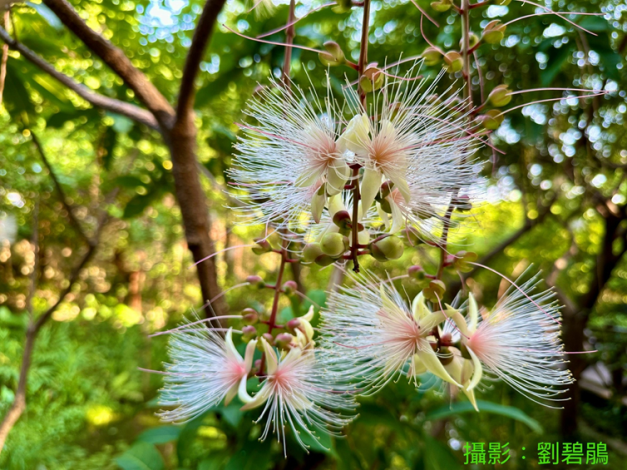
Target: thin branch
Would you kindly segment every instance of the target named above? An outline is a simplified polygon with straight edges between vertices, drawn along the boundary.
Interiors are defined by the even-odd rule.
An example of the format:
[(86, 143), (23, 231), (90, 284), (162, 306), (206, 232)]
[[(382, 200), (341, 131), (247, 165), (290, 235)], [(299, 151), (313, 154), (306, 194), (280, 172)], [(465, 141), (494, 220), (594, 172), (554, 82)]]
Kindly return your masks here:
[(206, 3), (198, 22), (186, 60), (182, 77), (177, 106), (176, 115), (178, 120), (193, 108), (195, 92), (195, 82), (199, 69), (200, 62), (202, 61), (206, 48), (211, 37), (216, 19), (226, 0), (208, 0)]
[(140, 101), (149, 109), (161, 126), (167, 129), (172, 126), (174, 118), (174, 110), (167, 100), (141, 71), (134, 67), (131, 61), (122, 51), (101, 35), (90, 28), (66, 0), (44, 0), (44, 4), (49, 7), (64, 24), (72, 32), (125, 82), (134, 92)]
[(57, 177), (52, 167), (36, 134), (31, 130), (31, 134), (32, 140), (39, 153), (42, 160), (48, 171), (58, 193), (61, 201), (67, 213), (71, 223), (72, 223), (79, 234), (88, 244), (93, 243), (89, 237), (85, 232), (83, 228), (73, 212), (73, 208), (69, 203), (62, 187), (59, 182)]
[(11, 37), (5, 29), (0, 26), (0, 39), (12, 49), (18, 51), (28, 60), (44, 72), (51, 76), (73, 91), (91, 104), (102, 109), (125, 116), (131, 119), (154, 129), (158, 129), (158, 125), (153, 115), (148, 111), (137, 106), (98, 94), (86, 86), (75, 81), (71, 78), (56, 70), (53, 66), (24, 45)]
[[(5, 85), (6, 75), (7, 69), (8, 55), (9, 47), (7, 43), (4, 43), (2, 49), (2, 57), (0, 63), (0, 106), (3, 101), (3, 96)], [(4, 28), (8, 29), (8, 27), (10, 20), (10, 10), (7, 10), (4, 14)]]

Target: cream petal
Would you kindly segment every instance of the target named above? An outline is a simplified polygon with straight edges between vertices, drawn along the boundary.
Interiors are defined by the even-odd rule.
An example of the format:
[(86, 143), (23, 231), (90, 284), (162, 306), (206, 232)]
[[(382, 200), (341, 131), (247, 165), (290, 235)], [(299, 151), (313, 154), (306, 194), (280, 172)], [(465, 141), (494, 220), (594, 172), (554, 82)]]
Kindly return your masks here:
[(387, 230), (390, 228), (390, 220), (388, 214), (382, 209), (380, 204), (377, 201), (376, 206), (377, 212), (379, 216), (383, 222)]
[(393, 314), (402, 318), (406, 315), (404, 311), (388, 296), (384, 287), (382, 283), (380, 286), (380, 297), (381, 295), (383, 309), (389, 314)]
[(477, 327), (478, 321), (478, 307), (475, 299), (472, 293), (469, 293), (468, 304), (468, 329), (471, 333), (475, 331)]
[(451, 318), (459, 330), (462, 335), (467, 338), (469, 335), (468, 327), (465, 319), (460, 312), (449, 305), (445, 304), (446, 306), (445, 313), (447, 317)]
[(370, 122), (368, 116), (365, 114), (360, 114), (353, 117), (349, 122), (346, 129), (337, 142), (337, 148), (342, 153), (350, 151), (362, 157), (366, 157), (369, 151), (370, 139)]
[(426, 305), (424, 296), (421, 291), (414, 299), (412, 303), (412, 310), (414, 318), (419, 323), (421, 319), (431, 314), (431, 312)]
[(463, 391), (473, 406), (476, 411), (479, 412), (479, 409), (476, 400), (474, 392), (474, 390), (471, 390), (463, 389)]
[(433, 350), (429, 347), (423, 350), (419, 350), (417, 353), (421, 360), (424, 364), (428, 371), (445, 381), (453, 384), (461, 388), (462, 386), (452, 378), (446, 370)]
[(389, 172), (384, 171), (385, 176), (394, 183), (394, 187), (399, 190), (399, 191), (407, 203), (409, 203), (411, 199), (411, 193), (405, 176), (401, 176), (399, 170), (393, 171), (387, 171)]
[(225, 397), (225, 406), (228, 406), (229, 404), (232, 400), (238, 393), (239, 387), (239, 383), (235, 383), (228, 391)]
[(475, 353), (469, 348), (466, 348), (470, 354), (474, 368), (474, 372), (471, 380), (467, 387), (467, 390), (470, 391), (474, 389), (478, 385), (481, 380), (483, 372), (483, 367), (479, 359)]
[(278, 367), (278, 357), (275, 351), (263, 337), (261, 338), (262, 345), (265, 353), (266, 359), (266, 370), (268, 375), (273, 375), (276, 371)]
[(441, 323), (446, 319), (444, 315), (441, 311), (437, 311), (439, 312), (430, 313), (426, 316), (421, 318), (418, 323), (421, 329), (423, 335), (430, 334), (433, 328)]
[(320, 166), (322, 167), (310, 169), (299, 175), (294, 183), (295, 187), (308, 187), (312, 185), (318, 181), (322, 177), (324, 173), (324, 167)]
[(361, 196), (362, 210), (361, 219), (367, 213), (380, 190), (382, 178), (382, 175), (377, 170), (366, 168), (364, 171), (363, 179), (361, 185)]
[(312, 217), (316, 223), (320, 223), (320, 222), (325, 205), (327, 199), (326, 194), (324, 187), (321, 187), (322, 190), (316, 191), (312, 199), (311, 206)]
[(235, 347), (233, 342), (232, 335), (232, 328), (229, 328), (226, 334), (225, 338), (226, 352), (228, 356), (239, 361), (239, 362), (243, 362), (243, 359), (240, 354)]
[(390, 200), (390, 206), (392, 210), (392, 225), (390, 229), (390, 233), (394, 234), (401, 230), (405, 223), (405, 219), (401, 210), (399, 206), (394, 202)]
[(257, 340), (255, 339), (256, 340), (251, 340), (247, 345), (245, 352), (245, 356), (244, 360), (246, 373), (248, 374), (251, 370), (254, 357), (255, 350), (256, 348)]
[(326, 191), (331, 196), (341, 193), (350, 175), (350, 170), (343, 158), (337, 158), (327, 167), (327, 182)]
[[(260, 390), (248, 402), (241, 400), (245, 402), (245, 405), (241, 407), (242, 411), (250, 410), (260, 406), (266, 401), (271, 394), (271, 388), (270, 384), (266, 381)], [(240, 400), (242, 397), (240, 392), (240, 394)], [(241, 391), (241, 385), (240, 388)]]

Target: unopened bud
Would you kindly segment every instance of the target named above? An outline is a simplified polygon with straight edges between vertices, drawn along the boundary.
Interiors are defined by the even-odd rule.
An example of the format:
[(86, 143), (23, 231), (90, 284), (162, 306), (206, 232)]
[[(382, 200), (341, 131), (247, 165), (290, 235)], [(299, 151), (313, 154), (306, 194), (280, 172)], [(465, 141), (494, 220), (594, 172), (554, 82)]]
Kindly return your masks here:
[(339, 0), (335, 3), (337, 4), (331, 8), (334, 12), (339, 14), (347, 12), (351, 10), (353, 6), (352, 4), (352, 0)]
[(478, 117), (481, 123), (484, 128), (490, 130), (494, 130), (498, 129), (504, 120), (504, 116), (498, 109), (493, 109), (488, 111), (484, 114)]
[(250, 284), (251, 286), (255, 286), (259, 288), (264, 288), (265, 286), (264, 280), (259, 276), (255, 275), (251, 275), (246, 278), (246, 282)]
[(267, 239), (261, 239), (259, 238), (254, 240), (256, 244), (252, 249), (253, 252), (258, 255), (264, 254), (272, 251), (273, 248)]
[(420, 236), (419, 232), (416, 228), (411, 226), (408, 226), (402, 230), (402, 237), (405, 243), (409, 246), (417, 246), (423, 242)]
[(342, 64), (345, 60), (345, 56), (340, 46), (337, 42), (331, 41), (326, 41), (323, 46), (326, 52), (320, 54), (321, 60), (325, 66), (326, 65), (333, 66)]
[(394, 236), (389, 236), (370, 244), (371, 256), (380, 261), (394, 260), (398, 259), (402, 256), (404, 249), (403, 242), (398, 238)]
[(300, 319), (299, 318), (296, 318), (289, 320), (286, 325), (286, 328), (290, 333), (295, 334), (295, 330), (300, 327), (301, 323)]
[(334, 224), (338, 226), (342, 230), (346, 230), (350, 229), (351, 217), (347, 210), (342, 210), (335, 213), (332, 220)]
[(389, 180), (382, 183), (380, 190), (380, 197), (381, 199), (385, 199), (391, 192), (393, 188), (394, 184), (390, 181)]
[(282, 289), (286, 295), (290, 295), (294, 293), (297, 289), (298, 287), (296, 282), (292, 280), (289, 280), (283, 284)]
[(280, 349), (286, 350), (291, 348), (291, 344), (293, 341), (293, 337), (291, 334), (287, 333), (281, 333), (276, 337), (275, 342), (276, 346)]
[[(468, 42), (469, 42), (469, 46), (470, 48), (474, 48), (477, 44), (479, 42), (479, 38), (475, 33), (471, 32), (470, 31)], [(464, 42), (463, 37), (460, 41), (460, 48), (464, 48)]]
[(255, 327), (251, 325), (247, 325), (242, 328), (242, 340), (247, 343), (251, 340), (257, 336), (257, 331)]
[(428, 66), (432, 66), (436, 65), (440, 63), (442, 59), (442, 55), (440, 51), (434, 47), (428, 46), (423, 52), (420, 57), (424, 59), (424, 63)]
[(245, 325), (253, 325), (257, 323), (259, 319), (259, 314), (255, 310), (251, 308), (247, 308), (242, 311), (242, 320)]
[(414, 279), (419, 281), (423, 281), (425, 278), (425, 274), (424, 270), (421, 266), (415, 265), (414, 266), (410, 266), (407, 271), (409, 276)]
[(445, 12), (449, 10), (452, 6), (452, 4), (451, 0), (439, 0), (441, 1), (432, 2), (430, 5), (435, 11), (440, 12)]
[(336, 261), (336, 258), (325, 254), (322, 254), (315, 259), (315, 263), (320, 266), (328, 266)]
[(344, 236), (338, 233), (326, 233), (322, 238), (320, 245), (323, 253), (333, 258), (337, 258), (345, 251)]
[(483, 41), (489, 44), (496, 44), (500, 43), (504, 36), (506, 29), (506, 25), (499, 20), (493, 20), (486, 25), (483, 31), (482, 36)]
[(383, 86), (385, 79), (384, 75), (378, 67), (371, 65), (363, 72), (362, 78), (361, 76), (359, 83), (363, 91), (367, 93), (377, 90)]
[(488, 99), (494, 107), (500, 107), (505, 106), (510, 103), (512, 99), (511, 92), (505, 83), (497, 86), (493, 89), (489, 95)]
[(429, 284), (429, 286), (422, 291), (423, 294), (426, 299), (434, 303), (439, 303), (443, 298), (443, 296), (446, 291), (446, 286), (442, 281), (438, 280), (432, 280)]
[(458, 271), (463, 272), (468, 272), (472, 271), (473, 267), (470, 263), (476, 261), (478, 257), (477, 253), (471, 252), (461, 251), (456, 253), (454, 261), (454, 266)]
[(444, 59), (447, 66), (446, 68), (448, 72), (453, 73), (461, 71), (463, 67), (463, 59), (460, 53), (456, 51), (450, 51), (445, 54)]
[(303, 249), (302, 256), (303, 261), (308, 262), (312, 262), (319, 256), (323, 254), (319, 243), (307, 243)]

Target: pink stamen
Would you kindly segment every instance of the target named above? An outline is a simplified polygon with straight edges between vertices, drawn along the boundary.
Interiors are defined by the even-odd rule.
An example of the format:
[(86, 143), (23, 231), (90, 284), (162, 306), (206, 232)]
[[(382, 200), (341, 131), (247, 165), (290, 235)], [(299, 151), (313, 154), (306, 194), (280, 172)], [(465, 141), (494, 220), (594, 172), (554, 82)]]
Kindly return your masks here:
[(490, 271), (496, 274), (508, 282), (513, 286), (546, 315), (546, 316), (559, 325), (562, 323), (547, 312), (514, 282), (502, 274), (495, 270), (487, 266), (483, 265), (479, 263), (468, 261), (471, 264), (481, 267)]
[(514, 19), (504, 24), (505, 27), (520, 20), (528, 18), (537, 16), (541, 16), (553, 14), (560, 15), (569, 15), (592, 16), (604, 16), (604, 13), (598, 13), (576, 12), (546, 12), (542, 13), (536, 13), (523, 16)]
[[(226, 315), (222, 316), (218, 316), (202, 319), (194, 322), (188, 323), (172, 329), (155, 333), (147, 336), (150, 337), (154, 337), (179, 331), (198, 324), (206, 322), (210, 322), (223, 319), (240, 319), (243, 317), (240, 315)], [(228, 328), (213, 328), (212, 326), (211, 331), (228, 331)]]
[(235, 249), (241, 248), (254, 247), (255, 243), (250, 245), (239, 245), (226, 248), (222, 250), (220, 250), (202, 259), (194, 263), (193, 266), (196, 266), (202, 262), (203, 262), (216, 256), (221, 253)]
[[(573, 21), (567, 18), (561, 14), (552, 10), (545, 6), (532, 2), (528, 0), (516, 0), (523, 4), (528, 3), (544, 10), (551, 14), (554, 14), (559, 17), (566, 21), (575, 27), (592, 35), (597, 36), (598, 35), (582, 27)], [(568, 13), (571, 14), (573, 13)]]
[(507, 110), (502, 113), (503, 115), (518, 109), (528, 106), (541, 103), (558, 101), (570, 99), (580, 99), (606, 95), (610, 92), (606, 91), (602, 91), (595, 94), (579, 96), (573, 96), (554, 98), (534, 101), (529, 103), (523, 104)]

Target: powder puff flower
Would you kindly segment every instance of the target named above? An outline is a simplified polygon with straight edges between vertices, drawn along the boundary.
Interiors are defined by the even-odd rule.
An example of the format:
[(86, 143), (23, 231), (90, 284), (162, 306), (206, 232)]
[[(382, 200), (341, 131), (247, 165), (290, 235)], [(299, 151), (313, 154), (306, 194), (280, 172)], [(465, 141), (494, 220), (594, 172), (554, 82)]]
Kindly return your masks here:
[(527, 294), (537, 285), (536, 278), (532, 278), (518, 289), (513, 286), (491, 311), (482, 311), (480, 318), (478, 306), (471, 294), (468, 303), (468, 313), (465, 321), (459, 316), (452, 317), (459, 331), (462, 344), (469, 354), (477, 372), (468, 388), (472, 389), (481, 380), (482, 368), (500, 378), (528, 398), (537, 403), (551, 407), (545, 401), (562, 401), (558, 396), (565, 391), (563, 387), (574, 382), (569, 370), (563, 366), (563, 347), (560, 336), (558, 303), (554, 300), (554, 293), (549, 290), (533, 295)]
[(262, 88), (252, 100), (245, 112), (252, 121), (251, 125), (243, 125), (244, 133), (236, 146), (239, 153), (235, 158), (234, 168), (228, 171), (234, 186), (240, 192), (233, 194), (244, 203), (243, 214), (251, 224), (265, 224), (272, 223), (279, 227), (296, 229), (305, 226), (311, 217), (306, 215), (314, 207), (314, 219), (318, 222), (327, 197), (340, 193), (350, 175), (350, 170), (337, 144), (341, 112), (329, 91), (324, 101), (320, 100), (314, 90), (310, 90), (311, 97), (294, 84), (289, 91), (272, 80), (271, 87)]
[(166, 364), (165, 379), (165, 387), (161, 390), (160, 405), (177, 408), (170, 410), (165, 410), (158, 413), (162, 420), (170, 422), (186, 422), (198, 416), (224, 401), (227, 405), (235, 396), (241, 383), (246, 384), (247, 377), (251, 369), (256, 340), (250, 341), (247, 346), (244, 359), (239, 353), (232, 342), (232, 329), (228, 330), (225, 338), (203, 325), (191, 325), (173, 331), (169, 347), (169, 352), (172, 363)]
[[(409, 379), (417, 383), (417, 375), (428, 371), (448, 382), (459, 385), (445, 369), (432, 345), (434, 328), (447, 319), (442, 311), (433, 313), (427, 309), (422, 296), (418, 296), (410, 308), (391, 283), (382, 283), (371, 276), (351, 276), (356, 284), (351, 287), (341, 287), (338, 292), (331, 292), (327, 309), (323, 314), (322, 330), (325, 346), (335, 351), (337, 361), (332, 365), (343, 373), (356, 377), (364, 387), (370, 387), (373, 394), (398, 375), (406, 373)], [(404, 372), (408, 365), (410, 371)]]
[(241, 410), (249, 410), (265, 405), (258, 420), (267, 420), (260, 440), (265, 440), (271, 430), (283, 444), (285, 453), (285, 426), (290, 426), (298, 443), (305, 448), (308, 448), (299, 435), (302, 430), (316, 440), (315, 430), (337, 435), (342, 428), (351, 422), (354, 417), (343, 415), (333, 410), (352, 410), (356, 407), (350, 386), (343, 384), (344, 379), (325, 369), (324, 351), (295, 347), (280, 357), (262, 336), (261, 340), (265, 354), (267, 376), (260, 390), (252, 398), (248, 395), (244, 386), (240, 387), (239, 397), (245, 404)]
[(393, 185), (395, 192), (390, 200), (396, 210), (392, 214), (395, 221), (394, 227), (398, 227), (398, 221), (401, 217), (413, 225), (422, 226), (422, 220), (434, 217), (449, 224), (444, 216), (450, 203), (455, 208), (462, 205), (459, 195), (475, 196), (479, 168), (473, 161), (473, 156), (482, 141), (469, 130), (470, 124), (468, 117), (459, 111), (458, 92), (445, 91), (446, 99), (435, 98), (434, 91), (441, 75), (427, 87), (426, 79), (418, 80), (414, 76), (420, 66), (414, 65), (403, 78), (390, 79), (386, 75), (386, 84), (374, 95), (372, 104), (368, 110), (364, 108), (355, 89), (347, 86), (347, 104), (353, 116), (337, 143), (341, 151), (354, 153), (354, 159), (364, 167), (361, 189), (362, 207), (369, 208), (379, 193), (383, 182), (388, 179)]

